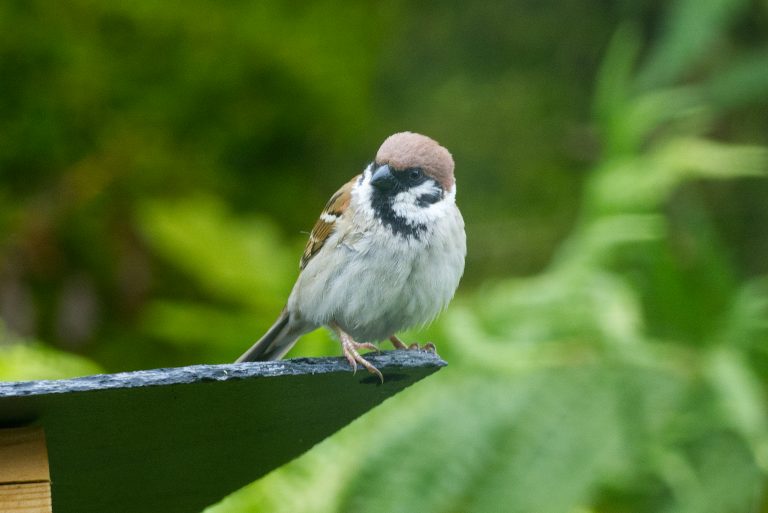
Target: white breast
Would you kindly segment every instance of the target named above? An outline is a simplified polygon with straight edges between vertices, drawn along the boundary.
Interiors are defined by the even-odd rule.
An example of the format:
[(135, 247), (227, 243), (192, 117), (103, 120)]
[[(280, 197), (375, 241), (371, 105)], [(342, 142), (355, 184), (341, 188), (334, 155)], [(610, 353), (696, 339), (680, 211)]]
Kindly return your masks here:
[[(301, 273), (288, 302), (288, 310), (295, 312), (312, 325), (319, 326), (335, 322), (358, 342), (380, 341), (401, 330), (430, 322), (451, 300), (463, 273), (466, 248), (463, 219), (453, 200), (455, 189), (448, 196), (431, 207), (429, 228), (417, 238), (396, 236), (364, 208), (354, 208), (355, 214), (339, 219), (336, 231)], [(353, 203), (361, 200), (360, 194), (353, 194)]]

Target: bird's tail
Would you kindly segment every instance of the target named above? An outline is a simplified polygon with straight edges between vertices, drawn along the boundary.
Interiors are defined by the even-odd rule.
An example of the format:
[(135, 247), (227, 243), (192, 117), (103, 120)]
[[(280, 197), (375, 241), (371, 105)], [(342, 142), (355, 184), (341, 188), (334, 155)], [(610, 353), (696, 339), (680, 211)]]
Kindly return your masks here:
[(270, 328), (255, 344), (236, 360), (237, 363), (241, 362), (256, 361), (275, 360), (280, 359), (283, 355), (289, 351), (296, 341), (306, 330), (298, 329), (290, 323), (290, 316), (287, 311), (283, 311), (280, 316)]

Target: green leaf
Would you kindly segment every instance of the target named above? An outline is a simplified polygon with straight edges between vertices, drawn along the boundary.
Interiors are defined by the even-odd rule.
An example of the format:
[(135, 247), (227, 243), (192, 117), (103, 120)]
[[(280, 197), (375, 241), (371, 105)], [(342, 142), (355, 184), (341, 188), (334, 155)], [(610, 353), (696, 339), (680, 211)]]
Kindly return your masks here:
[(749, 5), (748, 0), (678, 0), (671, 3), (665, 22), (667, 26), (652, 49), (645, 65), (638, 77), (637, 82), (640, 89), (644, 90), (671, 86), (678, 82), (703, 61), (708, 52), (729, 27), (735, 17)]
[(23, 340), (8, 333), (0, 321), (0, 380), (7, 381), (20, 381), (46, 379), (62, 379), (95, 374), (102, 372), (101, 368), (95, 363), (86, 358), (45, 346), (38, 342)]
[(148, 202), (140, 209), (139, 222), (147, 241), (156, 252), (183, 271), (209, 294), (218, 299), (277, 315), (290, 289), (291, 280), (298, 274), (298, 260), (291, 257), (293, 253), (280, 238), (274, 225), (266, 220), (258, 219), (243, 221), (232, 216), (219, 201), (209, 197), (201, 196), (173, 202)]

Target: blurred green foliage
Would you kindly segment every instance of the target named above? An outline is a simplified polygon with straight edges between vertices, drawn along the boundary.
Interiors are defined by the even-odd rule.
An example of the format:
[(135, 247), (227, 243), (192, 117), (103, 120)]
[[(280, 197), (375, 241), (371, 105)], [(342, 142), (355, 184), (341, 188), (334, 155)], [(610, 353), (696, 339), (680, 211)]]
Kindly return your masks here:
[(36, 341), (20, 339), (6, 330), (0, 322), (0, 381), (48, 379), (61, 379), (99, 373), (102, 371), (99, 366), (84, 358), (65, 352), (55, 350)]
[[(61, 4), (31, 1), (0, 4), (0, 317), (0, 379), (30, 379), (189, 363), (231, 361), (271, 324), (291, 288), (308, 228), (329, 195), (371, 158), (379, 142), (391, 132), (408, 128), (432, 135), (453, 151), (469, 240), (468, 275), (454, 304), (438, 323), (404, 338), (435, 341), (449, 368), (386, 403), (297, 460), (207, 510), (213, 513), (264, 512), (756, 512), (768, 510), (768, 149), (768, 9), (742, 0), (677, 0), (671, 3), (570, 0), (555, 2), (364, 4), (328, 0), (297, 5), (275, 2), (113, 3), (77, 0)], [(321, 330), (301, 339), (293, 354), (339, 354), (337, 345)]]

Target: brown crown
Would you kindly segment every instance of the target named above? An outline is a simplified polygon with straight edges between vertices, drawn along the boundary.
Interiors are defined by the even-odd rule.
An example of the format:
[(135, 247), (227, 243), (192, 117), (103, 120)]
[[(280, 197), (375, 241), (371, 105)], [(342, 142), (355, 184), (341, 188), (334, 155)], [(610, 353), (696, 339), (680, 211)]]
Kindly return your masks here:
[(449, 151), (429, 137), (414, 132), (401, 132), (389, 136), (383, 143), (376, 154), (376, 163), (381, 164), (387, 164), (396, 169), (403, 169), (419, 167), (441, 184), (446, 191), (454, 185), (454, 161)]

